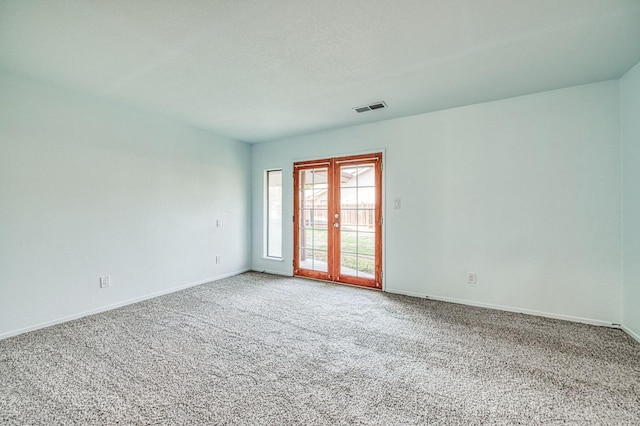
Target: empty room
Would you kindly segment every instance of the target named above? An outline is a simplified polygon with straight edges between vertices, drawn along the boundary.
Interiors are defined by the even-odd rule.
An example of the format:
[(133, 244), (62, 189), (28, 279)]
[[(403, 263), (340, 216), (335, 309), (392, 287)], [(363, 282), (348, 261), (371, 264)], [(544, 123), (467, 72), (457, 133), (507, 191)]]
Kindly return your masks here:
[(0, 425), (161, 424), (429, 424), (446, 425), (515, 424), (638, 425), (640, 419), (640, 0), (320, 0), (316, 1), (138, 0), (0, 0)]

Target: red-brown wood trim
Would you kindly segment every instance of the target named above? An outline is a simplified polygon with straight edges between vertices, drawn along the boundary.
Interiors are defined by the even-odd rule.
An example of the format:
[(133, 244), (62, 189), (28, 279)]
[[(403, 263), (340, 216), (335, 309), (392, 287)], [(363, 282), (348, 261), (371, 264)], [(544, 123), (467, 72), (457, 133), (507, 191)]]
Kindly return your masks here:
[(340, 167), (336, 164), (335, 159), (332, 159), (331, 169), (332, 181), (333, 184), (331, 194), (331, 208), (329, 214), (331, 226), (330, 232), (333, 244), (331, 245), (332, 257), (332, 261), (330, 266), (331, 274), (334, 281), (337, 281), (340, 271), (340, 228), (335, 227), (336, 222), (340, 227), (342, 223), (342, 217), (335, 219), (335, 214), (339, 212), (340, 208), (340, 184), (341, 180), (340, 175)]
[(382, 154), (378, 153), (378, 161), (375, 166), (376, 172), (376, 210), (375, 215), (377, 220), (376, 223), (376, 238), (375, 247), (376, 245), (375, 254), (376, 259), (375, 262), (375, 274), (376, 288), (382, 289), (382, 232), (383, 217), (382, 216)]
[(293, 232), (294, 238), (294, 250), (293, 271), (294, 275), (298, 275), (300, 262), (299, 256), (300, 252), (299, 241), (299, 200), (300, 194), (299, 185), (300, 174), (298, 170), (294, 166), (293, 177), (294, 194), (293, 219), (293, 224), (294, 228)]
[(335, 221), (334, 214), (336, 208), (335, 193), (332, 189), (335, 188), (335, 164), (333, 159), (331, 158), (327, 176), (328, 178), (328, 188), (329, 192), (328, 201), (328, 216), (327, 220), (328, 234), (328, 242), (327, 246), (328, 252), (328, 270), (331, 280), (335, 280), (336, 274), (335, 265), (336, 241), (339, 245), (339, 240), (336, 240), (335, 233), (335, 229), (333, 225)]

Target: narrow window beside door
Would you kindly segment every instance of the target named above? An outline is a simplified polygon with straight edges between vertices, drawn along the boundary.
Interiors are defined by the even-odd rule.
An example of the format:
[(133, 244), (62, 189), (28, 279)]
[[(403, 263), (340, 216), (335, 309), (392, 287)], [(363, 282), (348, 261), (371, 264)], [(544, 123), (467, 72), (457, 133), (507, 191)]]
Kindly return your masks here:
[(266, 175), (266, 257), (277, 258), (282, 258), (282, 170), (267, 170)]

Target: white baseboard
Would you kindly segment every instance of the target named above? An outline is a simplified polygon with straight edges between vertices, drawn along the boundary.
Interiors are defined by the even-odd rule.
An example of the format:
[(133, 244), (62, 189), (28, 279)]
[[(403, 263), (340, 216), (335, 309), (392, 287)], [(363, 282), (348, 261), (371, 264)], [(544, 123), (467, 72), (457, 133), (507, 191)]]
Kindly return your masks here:
[[(0, 334), (0, 340), (28, 332), (33, 331), (88, 316), (96, 314), (161, 296), (222, 279), (241, 274), (245, 272), (252, 271), (284, 276), (292, 276), (292, 274), (275, 270), (246, 268), (240, 270), (196, 282), (186, 284), (113, 304), (97, 308), (30, 326), (20, 329)], [(393, 289), (385, 289), (387, 293), (399, 294), (413, 297), (424, 298), (446, 302), (466, 305), (524, 314), (581, 323), (600, 326), (620, 328), (634, 339), (640, 343), (640, 335), (623, 325), (619, 325), (604, 321), (545, 312), (477, 302), (452, 298), (433, 296)]]
[(264, 273), (275, 275), (278, 275), (292, 277), (293, 275), (292, 273), (274, 270), (266, 269), (262, 268), (256, 269), (258, 268), (252, 268), (251, 270), (255, 272)]
[(578, 317), (533, 310), (518, 308), (507, 306), (490, 304), (460, 299), (436, 296), (431, 296), (402, 291), (395, 291), (389, 288), (386, 292), (401, 294), (416, 297), (427, 298), (433, 300), (491, 309), (543, 317), (593, 325), (607, 327), (620, 328), (620, 326), (606, 321)]
[(146, 295), (124, 301), (85, 311), (60, 318), (44, 322), (16, 330), (0, 334), (0, 340), (28, 332), (77, 319), (87, 316), (96, 314), (143, 301), (179, 291), (189, 288), (241, 274), (250, 270), (249, 268), (240, 270), (211, 278), (174, 287), (169, 289), (156, 292)]
[(428, 296), (424, 295), (426, 294), (410, 292), (402, 290), (392, 289), (394, 288), (385, 288), (384, 291), (388, 293), (396, 294), (414, 297), (423, 298), (427, 298)]
[(625, 332), (635, 340), (639, 343), (640, 343), (640, 335), (636, 333), (627, 327), (623, 325), (621, 327), (624, 332)]

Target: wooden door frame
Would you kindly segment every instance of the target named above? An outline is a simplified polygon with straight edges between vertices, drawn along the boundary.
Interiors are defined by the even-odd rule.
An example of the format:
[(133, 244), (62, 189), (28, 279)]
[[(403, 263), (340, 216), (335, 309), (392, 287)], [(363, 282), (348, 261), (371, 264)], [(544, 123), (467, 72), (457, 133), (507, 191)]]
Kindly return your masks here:
[[(299, 178), (300, 174), (299, 171), (327, 167), (327, 181), (328, 187), (332, 185), (333, 181), (333, 175), (330, 171), (332, 166), (331, 159), (322, 159), (294, 163), (293, 167), (294, 191), (294, 259), (293, 263), (294, 271), (294, 275), (297, 275), (300, 270), (300, 249), (299, 245), (300, 223), (300, 216), (298, 212), (300, 204)], [(329, 260), (330, 256), (327, 252), (327, 272), (304, 269), (304, 274), (301, 276), (328, 281), (332, 281), (331, 271), (329, 269)], [(329, 252), (329, 247), (333, 247), (333, 234), (329, 229), (329, 223), (327, 223), (327, 249)], [(332, 201), (332, 197), (328, 197), (328, 217), (333, 208)]]
[[(382, 195), (382, 165), (383, 155), (381, 151), (377, 153), (356, 155), (297, 162), (293, 164), (294, 196), (294, 259), (293, 264), (294, 274), (311, 278), (373, 288), (382, 289), (383, 285), (382, 267), (383, 263), (382, 236), (382, 208), (383, 204)], [(333, 227), (334, 214), (340, 211), (340, 170), (342, 165), (346, 163), (354, 165), (363, 164), (370, 164), (375, 163), (375, 193), (376, 201), (374, 214), (375, 218), (375, 270), (373, 279), (351, 276), (341, 276), (339, 272), (341, 263), (340, 254), (340, 241), (335, 241), (342, 228), (337, 229)], [(328, 188), (338, 188), (329, 192), (327, 201), (328, 215), (327, 232), (327, 272), (317, 271), (300, 268), (300, 248), (299, 244), (300, 230), (300, 216), (299, 212), (300, 204), (300, 171), (324, 167), (328, 168), (327, 179)], [(340, 217), (340, 226), (342, 218)]]

